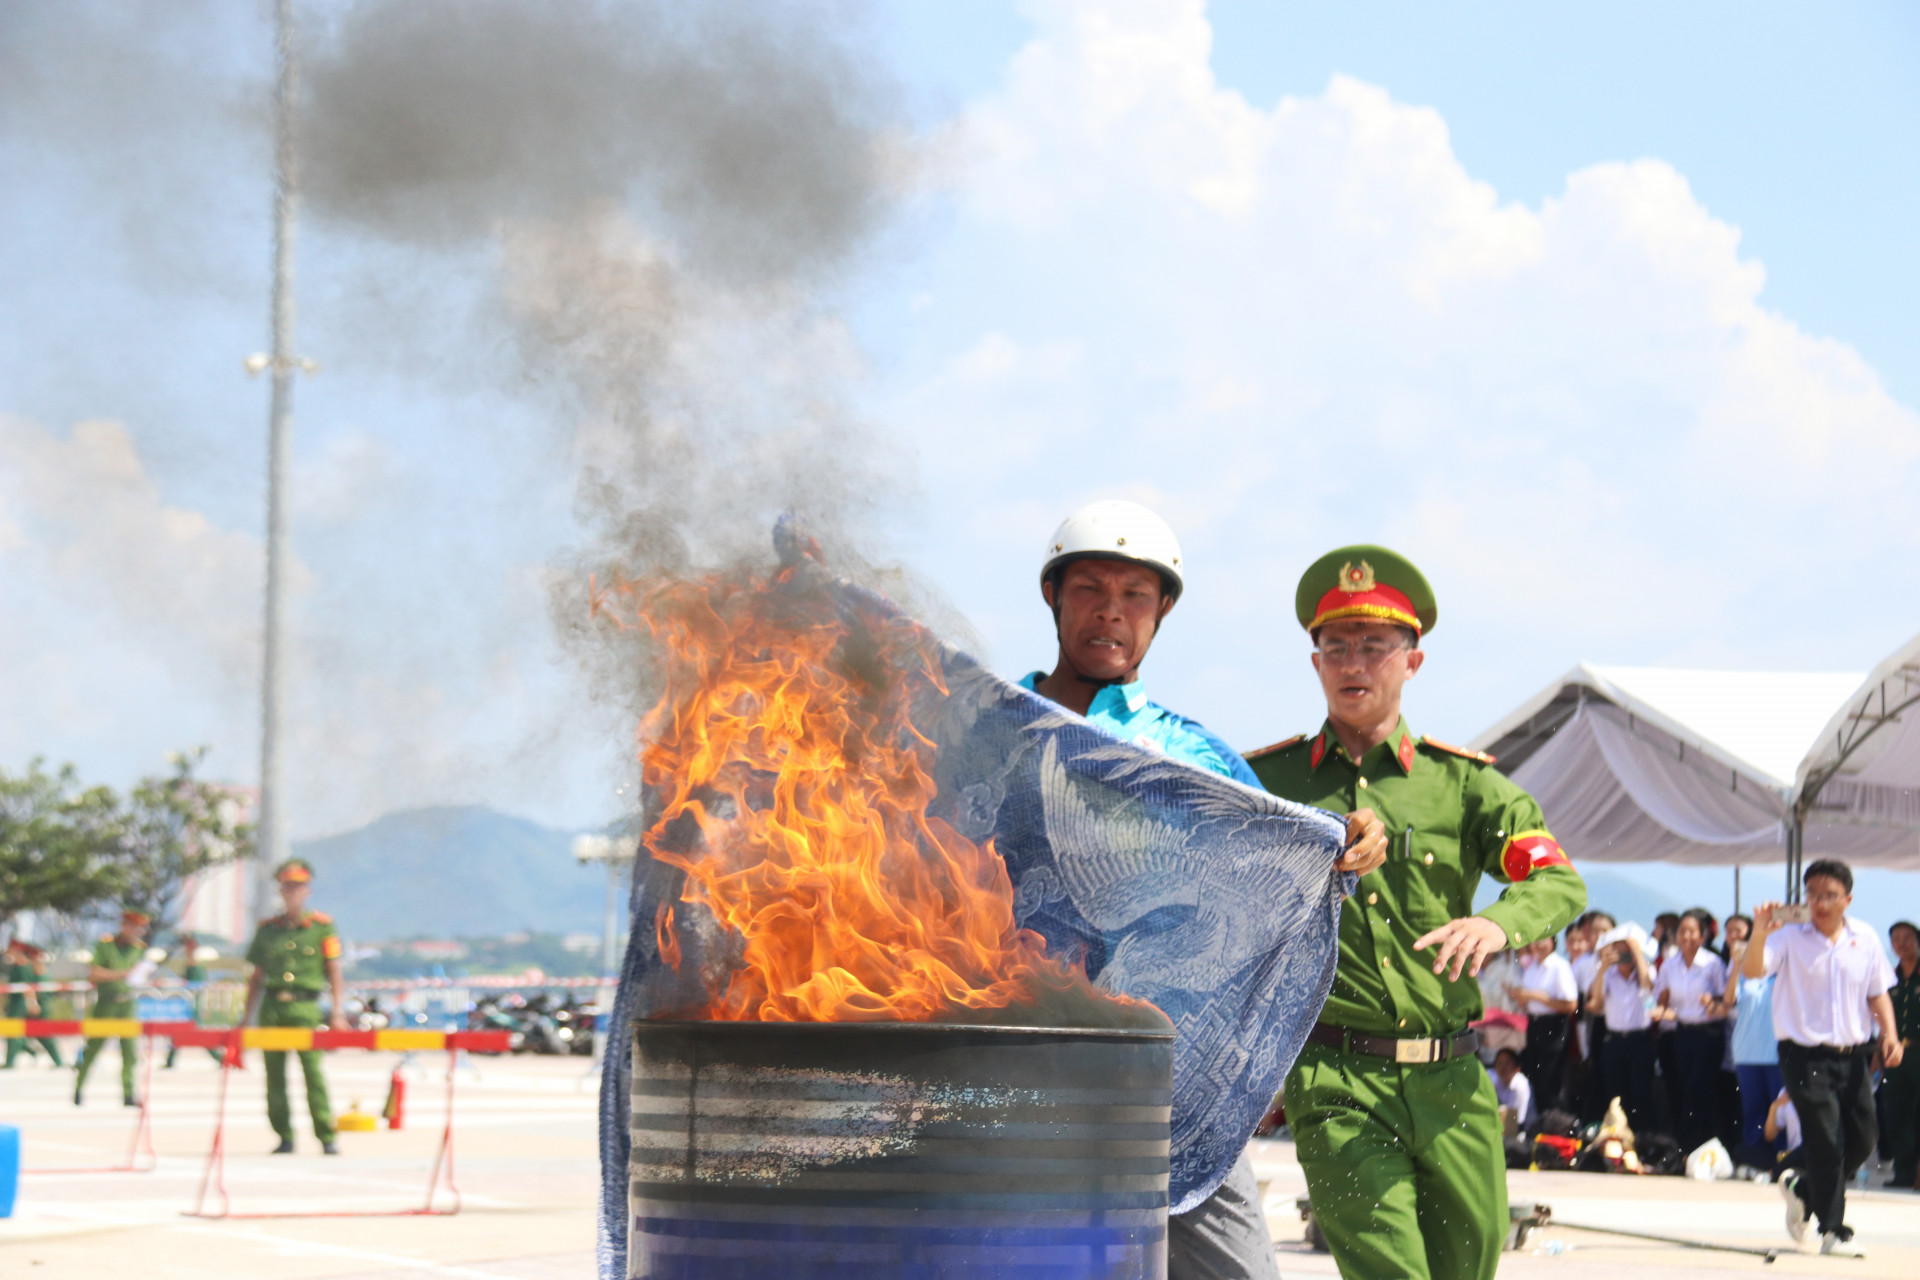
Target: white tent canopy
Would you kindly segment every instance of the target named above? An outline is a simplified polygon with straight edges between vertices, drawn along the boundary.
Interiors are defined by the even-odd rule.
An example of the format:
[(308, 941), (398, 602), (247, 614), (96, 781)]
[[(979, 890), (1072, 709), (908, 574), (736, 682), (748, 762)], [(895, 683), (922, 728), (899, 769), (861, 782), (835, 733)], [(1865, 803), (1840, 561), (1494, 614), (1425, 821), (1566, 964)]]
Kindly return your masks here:
[(1474, 745), (1500, 757), (1500, 767), (1539, 799), (1551, 827), (1577, 859), (1731, 865), (1833, 855), (1854, 864), (1920, 868), (1920, 716), (1901, 717), (1911, 702), (1920, 701), (1920, 637), (1863, 679), (1858, 673), (1746, 673), (1579, 665), (1476, 738)]

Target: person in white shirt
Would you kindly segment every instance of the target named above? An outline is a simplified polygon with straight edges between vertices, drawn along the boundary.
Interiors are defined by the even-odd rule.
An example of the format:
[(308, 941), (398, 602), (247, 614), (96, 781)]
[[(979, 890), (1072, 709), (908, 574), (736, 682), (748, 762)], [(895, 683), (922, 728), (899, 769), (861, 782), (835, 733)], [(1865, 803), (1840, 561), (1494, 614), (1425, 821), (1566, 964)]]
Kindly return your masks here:
[(1521, 1135), (1530, 1134), (1536, 1118), (1533, 1089), (1529, 1077), (1522, 1071), (1520, 1060), (1511, 1048), (1497, 1050), (1493, 1064), (1489, 1069), (1498, 1105), (1510, 1111)]
[[(1602, 1097), (1602, 1078), (1599, 1064), (1605, 1029), (1599, 1009), (1586, 998), (1603, 963), (1598, 944), (1599, 938), (1617, 924), (1612, 916), (1596, 909), (1588, 913), (1568, 935), (1567, 955), (1582, 1000), (1577, 1034), (1582, 1066), (1573, 1074), (1578, 1086), (1575, 1098), (1582, 1122), (1596, 1122), (1603, 1117), (1609, 1097)], [(1577, 935), (1581, 941), (1577, 950), (1574, 939)]]
[(1780, 904), (1769, 902), (1756, 909), (1753, 939), (1742, 962), (1747, 977), (1776, 974), (1772, 1007), (1783, 1084), (1800, 1120), (1805, 1150), (1804, 1171), (1781, 1182), (1788, 1204), (1788, 1228), (1797, 1241), (1804, 1237), (1808, 1214), (1816, 1218), (1822, 1235), (1821, 1253), (1860, 1257), (1845, 1221), (1845, 1184), (1870, 1156), (1878, 1134), (1870, 1078), (1876, 1038), (1886, 1066), (1897, 1067), (1904, 1056), (1889, 995), (1894, 979), (1876, 929), (1845, 914), (1851, 902), (1852, 875), (1845, 863), (1821, 859), (1807, 866), (1802, 879), (1811, 919), (1804, 923), (1782, 922)]
[(1676, 1138), (1683, 1152), (1692, 1152), (1715, 1135), (1719, 1108), (1718, 1075), (1725, 1052), (1725, 1002), (1726, 972), (1723, 960), (1705, 947), (1706, 927), (1699, 911), (1687, 911), (1673, 933), (1677, 949), (1662, 962), (1653, 988), (1658, 1004), (1658, 1018), (1673, 1024), (1671, 1047), (1672, 1074), (1666, 1079)]
[(1550, 934), (1536, 940), (1525, 949), (1519, 974), (1508, 993), (1528, 1019), (1525, 1045), (1519, 1056), (1519, 1065), (1532, 1085), (1533, 1096), (1540, 1109), (1565, 1108), (1564, 1087), (1573, 1020), (1577, 1007), (1579, 991), (1570, 963), (1556, 952), (1556, 939)]
[(1600, 1045), (1601, 1094), (1607, 1099), (1620, 1098), (1634, 1132), (1650, 1132), (1652, 1119), (1652, 1089), (1655, 1047), (1651, 1020), (1645, 997), (1654, 984), (1645, 953), (1635, 937), (1625, 937), (1604, 948), (1611, 961), (1598, 971), (1588, 994), (1588, 1007), (1602, 1010), (1605, 1033)]

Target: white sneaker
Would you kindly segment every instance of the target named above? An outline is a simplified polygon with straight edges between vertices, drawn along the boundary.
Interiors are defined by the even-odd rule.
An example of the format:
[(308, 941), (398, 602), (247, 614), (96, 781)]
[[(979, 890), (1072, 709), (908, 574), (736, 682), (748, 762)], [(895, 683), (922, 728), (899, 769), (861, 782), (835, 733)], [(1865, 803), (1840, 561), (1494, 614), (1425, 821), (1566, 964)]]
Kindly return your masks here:
[(1799, 1193), (1800, 1173), (1796, 1170), (1791, 1170), (1782, 1176), (1779, 1187), (1786, 1206), (1785, 1220), (1787, 1231), (1796, 1243), (1804, 1242), (1808, 1229), (1809, 1209)]
[(1865, 1252), (1849, 1238), (1843, 1238), (1836, 1232), (1828, 1232), (1823, 1234), (1819, 1251), (1822, 1255), (1843, 1257), (1862, 1258), (1866, 1256)]

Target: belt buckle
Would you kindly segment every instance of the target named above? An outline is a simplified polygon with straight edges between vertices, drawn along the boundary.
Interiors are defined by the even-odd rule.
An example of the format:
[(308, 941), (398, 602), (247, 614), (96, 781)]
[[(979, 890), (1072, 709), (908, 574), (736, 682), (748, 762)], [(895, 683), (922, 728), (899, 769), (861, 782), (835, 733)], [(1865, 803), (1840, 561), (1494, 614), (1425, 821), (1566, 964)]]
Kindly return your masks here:
[(275, 999), (281, 1002), (292, 1002), (294, 998), (293, 994), (290, 990), (282, 988), (275, 992)]
[(1396, 1039), (1394, 1057), (1396, 1064), (1428, 1064), (1436, 1060), (1436, 1050), (1438, 1042), (1430, 1039)]

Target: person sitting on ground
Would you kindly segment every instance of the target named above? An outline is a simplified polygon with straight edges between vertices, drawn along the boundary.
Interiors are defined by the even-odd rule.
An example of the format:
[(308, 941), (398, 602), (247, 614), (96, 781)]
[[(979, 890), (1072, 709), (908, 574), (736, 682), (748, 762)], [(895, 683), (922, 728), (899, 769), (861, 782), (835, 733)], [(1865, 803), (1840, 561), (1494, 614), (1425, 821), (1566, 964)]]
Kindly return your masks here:
[(1489, 1071), (1493, 1081), (1495, 1095), (1503, 1114), (1503, 1122), (1511, 1119), (1511, 1127), (1503, 1123), (1503, 1127), (1523, 1135), (1530, 1132), (1536, 1119), (1533, 1089), (1529, 1078), (1522, 1069), (1519, 1057), (1510, 1047), (1498, 1050)]
[(1783, 1087), (1772, 1102), (1765, 1117), (1763, 1130), (1765, 1141), (1773, 1145), (1776, 1153), (1773, 1170), (1776, 1180), (1785, 1176), (1788, 1171), (1802, 1168), (1804, 1164), (1801, 1123), (1793, 1103)]

